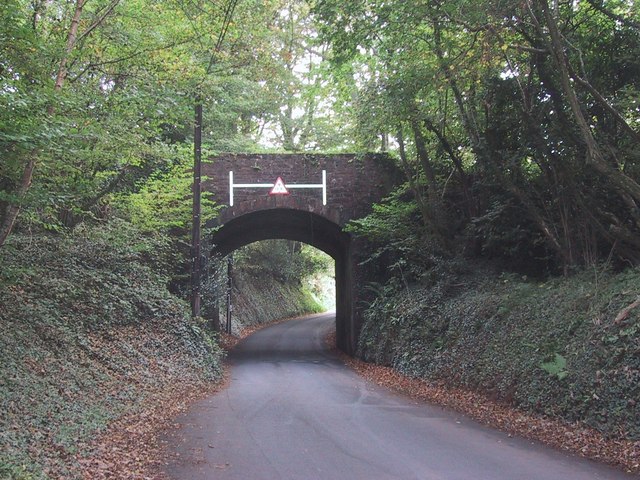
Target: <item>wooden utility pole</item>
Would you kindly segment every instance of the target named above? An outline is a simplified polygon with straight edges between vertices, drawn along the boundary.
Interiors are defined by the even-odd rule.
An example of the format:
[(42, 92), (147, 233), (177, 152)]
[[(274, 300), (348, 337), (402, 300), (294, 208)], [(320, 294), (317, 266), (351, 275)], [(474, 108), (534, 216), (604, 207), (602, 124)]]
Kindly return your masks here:
[(191, 298), (192, 316), (199, 316), (201, 299), (200, 290), (201, 276), (201, 186), (202, 118), (202, 102), (197, 96), (195, 104), (194, 139), (194, 153), (193, 186), (192, 243), (192, 264), (191, 287)]
[[(195, 100), (194, 143), (193, 211), (192, 226), (192, 262), (191, 295), (192, 316), (200, 316), (201, 296), (201, 278), (202, 274), (201, 253), (201, 154), (202, 132), (202, 97), (197, 93)], [(211, 55), (205, 75), (211, 74), (217, 55), (221, 49), (232, 20), (234, 12), (239, 0), (229, 0), (222, 9), (224, 13), (223, 23), (220, 30), (217, 41)]]
[(232, 332), (232, 308), (233, 310), (232, 301), (232, 294), (233, 282), (232, 278), (233, 272), (233, 254), (230, 254), (227, 258), (227, 276), (226, 307), (226, 333), (231, 334)]

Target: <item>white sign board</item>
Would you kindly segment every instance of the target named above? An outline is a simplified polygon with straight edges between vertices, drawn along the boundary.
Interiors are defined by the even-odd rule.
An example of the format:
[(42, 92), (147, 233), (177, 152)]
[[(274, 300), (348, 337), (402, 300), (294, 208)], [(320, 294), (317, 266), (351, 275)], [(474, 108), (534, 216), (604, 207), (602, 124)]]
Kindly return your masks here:
[(233, 171), (229, 171), (229, 206), (234, 206), (234, 189), (245, 188), (270, 188), (270, 195), (288, 195), (290, 189), (322, 189), (323, 206), (327, 204), (327, 179), (326, 170), (322, 170), (322, 183), (316, 184), (290, 184), (286, 185), (280, 176), (276, 180), (274, 183), (257, 183), (253, 184), (247, 183), (234, 183), (234, 176)]

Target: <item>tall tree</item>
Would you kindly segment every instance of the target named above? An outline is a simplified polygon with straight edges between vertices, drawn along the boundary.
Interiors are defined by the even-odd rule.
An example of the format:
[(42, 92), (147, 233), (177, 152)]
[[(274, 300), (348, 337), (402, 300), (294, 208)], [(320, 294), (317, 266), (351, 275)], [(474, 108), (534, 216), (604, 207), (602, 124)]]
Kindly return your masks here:
[[(430, 234), (443, 238), (460, 231), (460, 227), (484, 228), (483, 224), (510, 221), (505, 214), (515, 203), (537, 231), (534, 242), (541, 238), (567, 273), (575, 265), (588, 264), (611, 255), (634, 263), (638, 262), (638, 182), (637, 143), (638, 108), (626, 95), (638, 91), (637, 76), (633, 76), (640, 63), (632, 55), (640, 46), (636, 22), (638, 10), (627, 2), (555, 2), (551, 5), (545, 0), (494, 2), (442, 2), (357, 1), (344, 5), (333, 0), (319, 0), (314, 11), (321, 18), (323, 38), (332, 43), (332, 54), (342, 69), (347, 63), (360, 72), (358, 114), (363, 132), (396, 132), (395, 144)], [(501, 223), (502, 237), (521, 238), (522, 220), (513, 225)], [(450, 212), (439, 218), (432, 213), (445, 211), (466, 214), (463, 222)]]
[[(72, 226), (89, 214), (95, 214), (107, 197), (116, 191), (137, 189), (140, 181), (159, 169), (167, 169), (179, 159), (170, 150), (171, 144), (187, 140), (190, 106), (196, 89), (203, 91), (211, 106), (220, 103), (217, 89), (222, 73), (228, 76), (234, 67), (231, 53), (243, 32), (229, 21), (230, 6), (238, 2), (147, 1), (83, 0), (66, 3), (13, 0), (2, 5), (1, 49), (2, 55), (0, 99), (3, 103), (1, 148), (4, 154), (0, 173), (1, 245), (10, 233), (22, 206), (29, 206), (30, 218), (50, 228)], [(227, 114), (234, 108), (222, 105)], [(223, 43), (222, 31), (229, 34)]]

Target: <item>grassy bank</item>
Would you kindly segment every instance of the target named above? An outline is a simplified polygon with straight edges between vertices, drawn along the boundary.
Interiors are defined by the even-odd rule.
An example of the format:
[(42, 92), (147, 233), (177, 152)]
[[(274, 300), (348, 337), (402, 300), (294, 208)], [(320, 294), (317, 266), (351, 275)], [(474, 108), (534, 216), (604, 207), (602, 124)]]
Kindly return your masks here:
[[(321, 303), (327, 292), (316, 284), (322, 280), (330, 282), (333, 274), (333, 259), (309, 246), (284, 240), (269, 240), (255, 243), (238, 250), (234, 255), (235, 259), (232, 278), (232, 330), (236, 335), (245, 328), (259, 325), (286, 318), (325, 311), (325, 307)], [(223, 275), (217, 279), (221, 292), (226, 292), (226, 268), (222, 268)], [(224, 323), (226, 300), (221, 300), (221, 318)]]
[[(144, 478), (163, 454), (154, 436), (193, 396), (209, 390), (222, 376), (222, 355), (216, 335), (206, 330), (203, 321), (191, 319), (188, 304), (168, 292), (169, 279), (177, 260), (169, 238), (141, 233), (126, 222), (116, 220), (99, 227), (81, 227), (66, 235), (14, 235), (0, 251), (0, 352), (0, 479), (83, 478)], [(254, 263), (250, 269), (239, 266), (234, 275), (234, 330), (279, 319), (318, 311), (322, 309), (301, 282), (291, 282), (272, 274), (269, 268)]]
[(240, 270), (234, 276), (232, 324), (233, 331), (237, 332), (243, 328), (266, 323), (279, 319), (294, 317), (310, 313), (319, 313), (324, 309), (308, 290), (298, 283), (286, 283), (265, 272), (259, 275)]
[(121, 417), (138, 411), (169, 388), (193, 388), (219, 378), (221, 371), (221, 352), (212, 338), (189, 316), (187, 304), (170, 294), (166, 288), (168, 277), (162, 266), (170, 262), (170, 247), (167, 239), (142, 236), (124, 222), (61, 236), (13, 236), (0, 252), (0, 322), (3, 334), (0, 338), (0, 432), (0, 478), (82, 478), (82, 459), (90, 459), (95, 454), (92, 441), (112, 423)]
[(514, 275), (493, 275), (465, 267), (455, 268), (428, 284), (410, 286), (398, 283), (381, 288), (377, 299), (369, 309), (360, 340), (359, 353), (364, 359), (393, 367), (405, 374), (489, 394), (492, 398), (523, 410), (582, 424), (594, 428), (612, 438), (640, 440), (640, 270), (634, 268), (618, 274), (602, 271), (583, 272), (570, 278), (559, 278), (541, 282)]

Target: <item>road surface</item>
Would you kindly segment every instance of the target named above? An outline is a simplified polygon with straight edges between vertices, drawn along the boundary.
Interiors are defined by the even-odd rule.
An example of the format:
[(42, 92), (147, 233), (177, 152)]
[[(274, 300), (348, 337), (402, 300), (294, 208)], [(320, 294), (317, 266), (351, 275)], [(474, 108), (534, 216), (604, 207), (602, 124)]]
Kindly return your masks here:
[(346, 367), (325, 348), (323, 339), (334, 325), (333, 315), (323, 314), (278, 324), (259, 331), (239, 344), (229, 356), (232, 367), (230, 385), (223, 391), (194, 405), (189, 412), (176, 420), (183, 426), (168, 437), (169, 448), (174, 454), (166, 472), (173, 478), (182, 480), (360, 480), (411, 480), (553, 480), (626, 479), (637, 478), (584, 459), (573, 457), (522, 439), (510, 438), (505, 434), (480, 425), (454, 412), (415, 401), (366, 382)]

